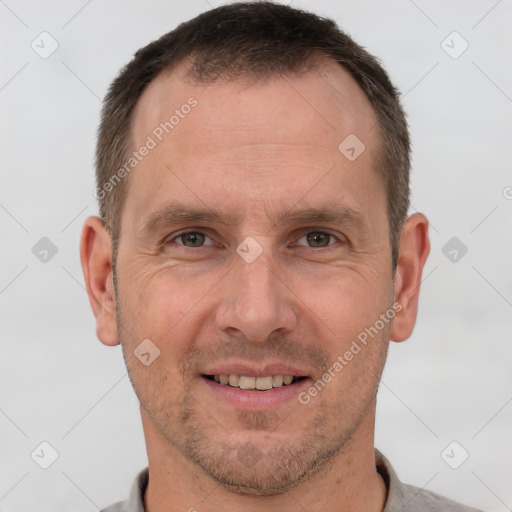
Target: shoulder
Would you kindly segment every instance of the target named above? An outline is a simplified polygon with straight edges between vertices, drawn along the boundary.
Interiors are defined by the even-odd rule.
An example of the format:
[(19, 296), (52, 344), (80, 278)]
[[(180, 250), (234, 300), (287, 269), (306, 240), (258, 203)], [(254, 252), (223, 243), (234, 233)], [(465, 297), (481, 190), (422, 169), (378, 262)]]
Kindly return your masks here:
[(422, 489), (406, 484), (402, 484), (402, 489), (403, 493), (402, 497), (404, 506), (402, 512), (475, 512), (482, 512), (477, 509), (463, 505), (433, 492)]
[(100, 512), (128, 512), (128, 502), (126, 501), (122, 501), (113, 504), (101, 510)]
[(148, 483), (149, 473), (148, 468), (145, 468), (137, 475), (131, 487), (128, 500), (117, 502), (101, 510), (100, 512), (144, 512), (144, 494)]
[(386, 503), (383, 512), (483, 512), (476, 509), (461, 504), (433, 492), (410, 485), (401, 482), (390, 463), (378, 450), (375, 450), (375, 454), (378, 472), (384, 480), (388, 491)]

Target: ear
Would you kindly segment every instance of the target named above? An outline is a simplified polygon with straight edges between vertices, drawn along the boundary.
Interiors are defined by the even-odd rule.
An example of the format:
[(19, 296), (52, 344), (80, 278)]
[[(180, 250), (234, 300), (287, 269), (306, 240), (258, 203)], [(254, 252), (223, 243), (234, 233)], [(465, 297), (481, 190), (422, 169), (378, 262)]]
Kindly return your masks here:
[(96, 333), (100, 341), (106, 345), (112, 346), (119, 344), (119, 336), (117, 328), (115, 306), (115, 294), (112, 269), (112, 252), (111, 237), (100, 218), (93, 216), (86, 219), (83, 227), (80, 245), (80, 251), (81, 263), (87, 291), (92, 309), (96, 320)]
[(401, 309), (396, 313), (393, 323), (390, 336), (391, 340), (398, 342), (404, 341), (411, 336), (416, 321), (420, 288), (423, 268), (430, 251), (430, 244), (428, 232), (428, 220), (422, 213), (415, 213), (405, 221), (400, 239), (399, 254), (394, 284), (395, 302), (401, 305)]

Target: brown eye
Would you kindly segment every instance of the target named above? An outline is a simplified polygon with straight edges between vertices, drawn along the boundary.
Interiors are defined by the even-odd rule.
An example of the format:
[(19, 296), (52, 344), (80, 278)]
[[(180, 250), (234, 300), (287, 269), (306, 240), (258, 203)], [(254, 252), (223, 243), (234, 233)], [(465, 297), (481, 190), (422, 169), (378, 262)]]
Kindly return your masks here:
[[(335, 237), (329, 233), (319, 232), (311, 232), (300, 238), (299, 242), (303, 240), (312, 248), (322, 248), (331, 245), (331, 239)], [(299, 246), (304, 244), (299, 243)]]
[(205, 234), (198, 232), (186, 232), (188, 233), (183, 233), (175, 238), (174, 240), (181, 240), (181, 244), (178, 245), (183, 245), (187, 247), (199, 247), (203, 245), (207, 237)]

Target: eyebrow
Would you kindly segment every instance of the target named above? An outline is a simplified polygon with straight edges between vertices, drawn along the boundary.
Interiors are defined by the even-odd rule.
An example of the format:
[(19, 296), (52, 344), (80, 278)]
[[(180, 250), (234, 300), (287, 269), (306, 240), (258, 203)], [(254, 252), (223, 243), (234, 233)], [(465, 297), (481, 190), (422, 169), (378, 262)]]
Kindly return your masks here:
[[(241, 218), (240, 214), (224, 213), (209, 207), (192, 207), (179, 202), (173, 202), (152, 213), (142, 225), (141, 231), (146, 234), (157, 232), (164, 228), (181, 223), (218, 223), (228, 227), (239, 225)], [(362, 229), (367, 226), (363, 215), (359, 212), (347, 207), (331, 203), (327, 203), (321, 207), (309, 207), (293, 210), (279, 211), (272, 221), (271, 230), (286, 225), (316, 223), (327, 223), (346, 226), (347, 225)]]
[(353, 225), (362, 229), (366, 224), (363, 215), (349, 207), (333, 204), (327, 204), (320, 208), (310, 207), (294, 211), (295, 210), (280, 212), (272, 225), (273, 228), (288, 224), (329, 223), (339, 225)]
[(171, 225), (182, 223), (216, 223), (223, 224), (227, 226), (236, 224), (239, 217), (231, 214), (223, 214), (213, 209), (205, 207), (191, 207), (179, 202), (175, 202), (166, 205), (149, 216), (147, 220), (143, 223), (141, 231), (147, 233), (158, 231), (162, 228)]

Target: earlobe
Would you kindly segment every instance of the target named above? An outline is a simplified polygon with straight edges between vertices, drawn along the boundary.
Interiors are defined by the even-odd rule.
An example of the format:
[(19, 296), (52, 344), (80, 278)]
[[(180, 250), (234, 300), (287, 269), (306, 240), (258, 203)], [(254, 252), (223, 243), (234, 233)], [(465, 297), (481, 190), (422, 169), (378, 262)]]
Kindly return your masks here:
[(117, 328), (115, 305), (115, 293), (113, 284), (112, 265), (111, 237), (100, 218), (93, 216), (85, 220), (82, 232), (80, 247), (81, 262), (86, 288), (93, 313), (96, 319), (96, 332), (100, 341), (106, 345), (113, 346), (119, 344), (119, 336)]
[(428, 232), (428, 221), (422, 213), (415, 213), (408, 218), (404, 224), (400, 241), (399, 254), (394, 284), (395, 302), (400, 304), (401, 308), (397, 313), (394, 320), (390, 336), (391, 340), (398, 342), (404, 341), (410, 337), (413, 331), (417, 315), (420, 288), (423, 268), (430, 251), (430, 244)]

